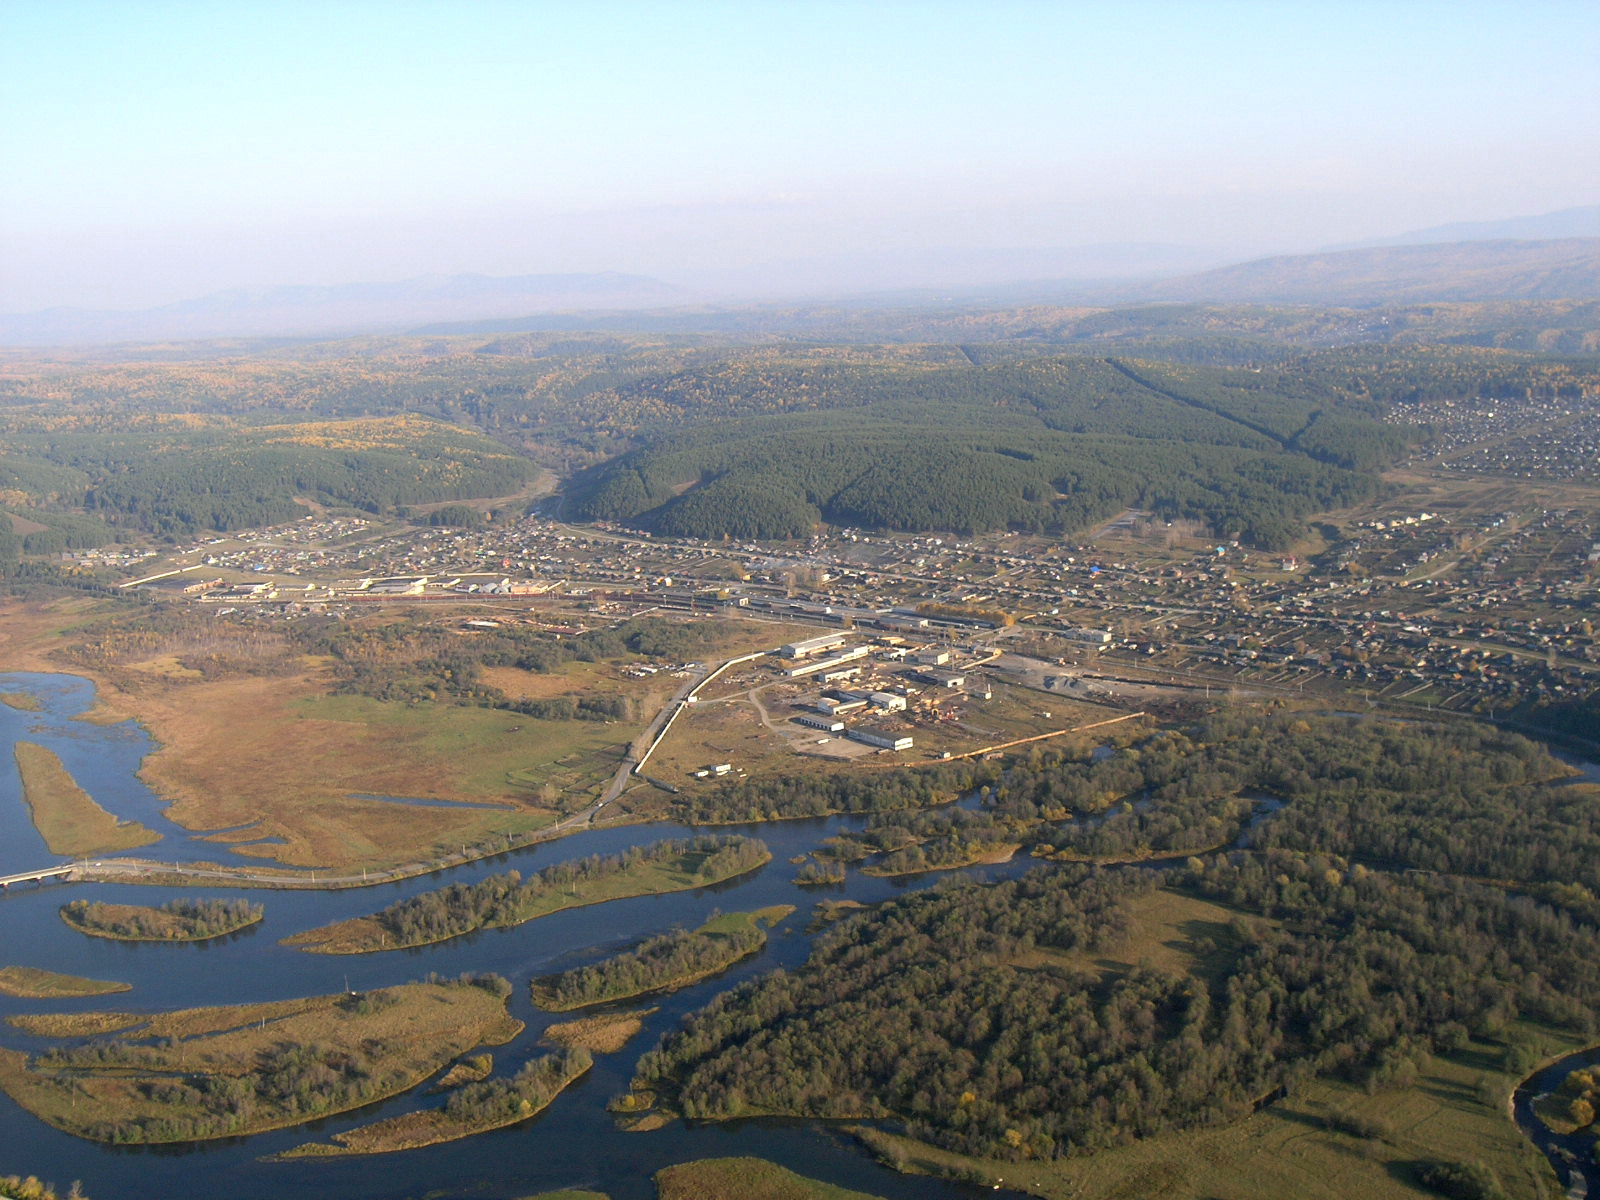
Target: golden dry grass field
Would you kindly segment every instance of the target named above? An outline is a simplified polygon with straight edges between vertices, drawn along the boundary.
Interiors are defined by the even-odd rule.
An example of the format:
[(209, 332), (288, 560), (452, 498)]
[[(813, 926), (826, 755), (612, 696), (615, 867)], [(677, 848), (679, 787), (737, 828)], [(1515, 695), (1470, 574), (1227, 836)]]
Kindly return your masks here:
[(66, 998), (108, 994), (131, 990), (131, 985), (121, 982), (96, 980), (53, 972), (44, 969), (13, 965), (0, 968), (0, 994), (24, 998), (42, 999)]
[(79, 786), (52, 750), (37, 744), (18, 741), (14, 747), (14, 757), (21, 777), (23, 796), (35, 826), (53, 854), (74, 857), (129, 850), (159, 841), (161, 836), (135, 821), (121, 821), (99, 805)]
[(701, 1160), (665, 1168), (655, 1175), (658, 1200), (875, 1200), (871, 1195), (804, 1177), (779, 1165), (758, 1158), (740, 1157)]
[(643, 1027), (643, 1020), (659, 1010), (653, 1007), (646, 1009), (605, 1014), (550, 1024), (540, 1038), (543, 1043), (571, 1049), (583, 1048), (595, 1053), (614, 1053), (621, 1050)]

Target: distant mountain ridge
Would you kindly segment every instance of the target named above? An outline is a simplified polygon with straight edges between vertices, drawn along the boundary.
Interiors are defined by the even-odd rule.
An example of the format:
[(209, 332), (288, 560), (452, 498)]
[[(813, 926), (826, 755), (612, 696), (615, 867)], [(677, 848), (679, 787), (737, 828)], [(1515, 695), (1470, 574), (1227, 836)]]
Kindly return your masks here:
[(254, 336), (319, 336), (404, 330), (424, 321), (488, 319), (571, 309), (625, 309), (673, 303), (683, 295), (678, 288), (647, 276), (607, 272), (590, 274), (548, 274), (499, 277), (476, 274), (430, 275), (394, 282), (283, 286), (260, 289), (232, 289), (149, 309), (105, 312), (61, 307), (31, 314), (0, 315), (0, 344), (25, 345)]
[(1426, 228), (1378, 239), (1370, 239), (1324, 247), (1325, 252), (1393, 246), (1492, 240), (1551, 240), (1575, 238), (1600, 238), (1600, 205), (1591, 205), (1542, 214), (1482, 221), (1460, 222)]
[(1314, 254), (1272, 257), (1123, 290), (1123, 299), (1235, 303), (1362, 305), (1410, 302), (1471, 302), (1600, 298), (1600, 238), (1570, 238), (1544, 241), (1497, 240), (1377, 247)]
[[(992, 275), (997, 282), (919, 286), (783, 300), (781, 287), (764, 300), (724, 300), (705, 308), (711, 297), (646, 276), (611, 272), (498, 277), (475, 274), (427, 275), (395, 282), (232, 289), (141, 311), (97, 311), (67, 308), (0, 316), (0, 347), (80, 346), (237, 338), (321, 339), (363, 335), (517, 332), (536, 328), (790, 332), (795, 303), (860, 312), (877, 309), (957, 309), (1062, 305), (1096, 308), (1171, 303), (1353, 307), (1417, 304), (1600, 300), (1600, 236), (1484, 239), (1477, 235), (1504, 230), (1585, 229), (1600, 223), (1600, 206), (1532, 217), (1440, 227), (1407, 235), (1421, 240), (1271, 257), (1201, 270), (1205, 257), (1181, 247), (1151, 244), (930, 254), (881, 254), (862, 261), (905, 275), (942, 270), (970, 278)], [(1137, 267), (1144, 277), (1091, 276), (1092, 271)], [(1454, 233), (1465, 240), (1436, 240)]]

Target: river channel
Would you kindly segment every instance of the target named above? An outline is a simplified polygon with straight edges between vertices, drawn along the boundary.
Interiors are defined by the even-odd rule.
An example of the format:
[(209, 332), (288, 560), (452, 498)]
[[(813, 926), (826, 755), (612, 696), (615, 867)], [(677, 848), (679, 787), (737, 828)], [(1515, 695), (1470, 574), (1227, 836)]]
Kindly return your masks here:
[[(0, 898), (0, 962), (131, 983), (132, 992), (75, 1000), (32, 1000), (0, 996), (0, 1018), (26, 1012), (143, 1011), (260, 1001), (392, 985), (437, 973), (497, 972), (514, 982), (510, 1011), (528, 1027), (512, 1044), (494, 1049), (497, 1076), (547, 1051), (537, 1043), (547, 1024), (572, 1017), (533, 1009), (526, 986), (531, 977), (597, 960), (649, 935), (702, 923), (711, 913), (790, 903), (797, 910), (773, 931), (765, 951), (713, 979), (649, 1001), (661, 1008), (622, 1052), (596, 1056), (596, 1067), (537, 1118), (522, 1125), (420, 1150), (335, 1161), (262, 1162), (262, 1158), (349, 1128), (438, 1102), (419, 1091), (295, 1128), (233, 1139), (160, 1147), (110, 1147), (59, 1133), (0, 1094), (0, 1173), (34, 1174), (62, 1185), (78, 1179), (94, 1200), (185, 1195), (270, 1200), (518, 1197), (556, 1188), (592, 1188), (620, 1200), (648, 1200), (653, 1172), (670, 1164), (711, 1156), (756, 1155), (833, 1183), (893, 1198), (964, 1198), (981, 1194), (972, 1187), (898, 1174), (870, 1160), (848, 1136), (813, 1121), (760, 1121), (672, 1126), (649, 1133), (619, 1133), (604, 1105), (626, 1088), (634, 1061), (685, 1014), (746, 977), (803, 962), (811, 942), (805, 926), (818, 899), (849, 899), (871, 904), (955, 872), (883, 880), (853, 872), (845, 885), (818, 890), (796, 888), (790, 858), (816, 848), (825, 837), (861, 829), (863, 818), (832, 818), (718, 828), (763, 839), (773, 860), (750, 875), (697, 891), (603, 903), (414, 950), (354, 956), (313, 956), (277, 944), (290, 934), (371, 911), (449, 881), (470, 881), (515, 868), (525, 874), (566, 859), (702, 832), (672, 823), (589, 831), (408, 881), (335, 892), (151, 887), (125, 884), (19, 885)], [(222, 847), (199, 841), (163, 816), (161, 801), (137, 777), (138, 764), (154, 747), (146, 731), (132, 722), (104, 726), (76, 719), (93, 705), (92, 682), (64, 675), (0, 675), (0, 691), (29, 693), (41, 702), (40, 711), (0, 708), (0, 875), (55, 863), (29, 819), (10, 749), (18, 739), (47, 746), (103, 808), (163, 833), (163, 842), (136, 850), (139, 857), (170, 861), (219, 860)], [(265, 921), (228, 937), (192, 944), (127, 943), (87, 937), (66, 927), (57, 911), (69, 898), (156, 905), (178, 896), (255, 899), (265, 906)], [(982, 879), (1010, 878), (1032, 865), (1021, 855), (1014, 863), (970, 868), (960, 874)], [(0, 1045), (36, 1053), (48, 1042), (0, 1024)]]
[[(94, 1200), (184, 1195), (250, 1200), (456, 1200), (499, 1200), (563, 1188), (590, 1188), (623, 1200), (654, 1200), (653, 1172), (675, 1163), (712, 1156), (755, 1155), (829, 1182), (898, 1200), (947, 1200), (1009, 1194), (895, 1172), (872, 1161), (848, 1136), (819, 1122), (771, 1120), (673, 1125), (648, 1133), (620, 1133), (605, 1105), (626, 1088), (634, 1061), (683, 1017), (735, 983), (778, 967), (796, 968), (810, 952), (810, 914), (820, 898), (872, 904), (954, 874), (985, 881), (1014, 877), (1033, 865), (1023, 853), (1010, 863), (888, 879), (851, 872), (845, 884), (820, 889), (795, 887), (790, 858), (813, 851), (827, 837), (861, 830), (863, 816), (717, 827), (716, 832), (759, 836), (772, 851), (772, 861), (749, 875), (691, 892), (610, 902), (412, 950), (353, 956), (309, 955), (278, 944), (286, 936), (371, 911), (448, 882), (470, 882), (515, 868), (525, 875), (557, 862), (706, 831), (671, 823), (593, 830), (405, 881), (339, 891), (172, 888), (125, 884), (19, 885), (0, 897), (0, 965), (22, 965), (132, 984), (132, 992), (74, 1000), (32, 1000), (0, 996), (0, 1021), (12, 1014), (110, 1009), (138, 1012), (272, 1000), (390, 986), (438, 973), (497, 972), (514, 983), (510, 1012), (528, 1026), (511, 1044), (494, 1048), (496, 1074), (510, 1074), (548, 1049), (537, 1044), (545, 1026), (572, 1016), (535, 1010), (525, 985), (535, 976), (592, 962), (674, 927), (697, 927), (712, 913), (788, 904), (796, 911), (774, 929), (765, 950), (713, 979), (647, 1001), (660, 1009), (622, 1052), (596, 1056), (595, 1067), (537, 1118), (518, 1126), (420, 1150), (339, 1160), (261, 1161), (299, 1144), (438, 1102), (421, 1089), (335, 1117), (249, 1137), (158, 1147), (111, 1147), (60, 1134), (0, 1094), (0, 1173), (34, 1174), (63, 1185), (78, 1179)], [(0, 708), (0, 875), (57, 864), (29, 819), (11, 749), (18, 740), (47, 746), (100, 806), (161, 833), (162, 842), (136, 850), (137, 857), (171, 862), (220, 860), (226, 852), (165, 818), (162, 801), (137, 777), (138, 765), (156, 747), (137, 723), (99, 724), (80, 719), (94, 704), (93, 682), (66, 674), (0, 674), (0, 691), (35, 696), (39, 711)], [(155, 905), (176, 897), (254, 898), (265, 906), (265, 921), (222, 939), (178, 945), (109, 941), (73, 932), (57, 916), (68, 898)], [(1593, 1139), (1557, 1137), (1532, 1116), (1530, 1101), (1576, 1067), (1600, 1063), (1600, 1047), (1571, 1056), (1533, 1075), (1515, 1095), (1514, 1118), (1580, 1195), (1600, 1196), (1600, 1170), (1589, 1156)], [(1258, 807), (1235, 843), (1241, 846), (1282, 805), (1271, 796), (1251, 794)], [(49, 1043), (0, 1023), (0, 1046), (36, 1053)], [(1600, 782), (1600, 767), (1577, 761), (1586, 778)]]

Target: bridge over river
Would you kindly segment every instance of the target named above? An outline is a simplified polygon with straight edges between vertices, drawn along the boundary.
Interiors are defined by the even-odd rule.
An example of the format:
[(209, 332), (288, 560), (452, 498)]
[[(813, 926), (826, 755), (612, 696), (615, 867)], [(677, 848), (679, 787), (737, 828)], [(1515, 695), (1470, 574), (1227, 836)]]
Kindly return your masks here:
[(43, 868), (0, 877), (0, 891), (6, 890), (14, 884), (29, 882), (43, 883), (48, 880), (56, 878), (69, 878), (79, 869), (73, 865), (66, 865)]

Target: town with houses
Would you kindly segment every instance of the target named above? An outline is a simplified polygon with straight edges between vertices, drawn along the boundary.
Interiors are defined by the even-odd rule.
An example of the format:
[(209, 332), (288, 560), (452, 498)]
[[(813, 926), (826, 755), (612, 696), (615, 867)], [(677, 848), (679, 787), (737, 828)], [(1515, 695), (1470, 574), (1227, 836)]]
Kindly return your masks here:
[[(1133, 510), (1071, 541), (1009, 534), (969, 537), (830, 531), (786, 545), (670, 539), (620, 527), (568, 525), (548, 503), (528, 514), (496, 513), (478, 529), (421, 526), (354, 513), (317, 512), (288, 525), (208, 538), (150, 555), (95, 550), (77, 558), (126, 572), (124, 586), (163, 601), (200, 605), (218, 620), (269, 622), (319, 613), (344, 616), (372, 605), (417, 605), (454, 624), (462, 634), (514, 622), (568, 635), (653, 613), (737, 617), (817, 630), (813, 638), (785, 641), (764, 669), (793, 695), (788, 732), (896, 752), (921, 751), (904, 710), (972, 701), (997, 681), (1074, 699), (1113, 698), (1151, 707), (1199, 690), (1314, 696), (1320, 691), (1399, 709), (1512, 717), (1532, 705), (1557, 705), (1586, 696), (1600, 683), (1600, 651), (1593, 632), (1600, 539), (1591, 511), (1566, 503), (1559, 489), (1463, 472), (1434, 471), (1426, 486), (1320, 525), (1318, 543), (1298, 553), (1263, 553)], [(1480, 437), (1499, 418), (1481, 411), (1463, 417), (1463, 439)], [(1530, 442), (1515, 463), (1537, 480), (1543, 453)]]

